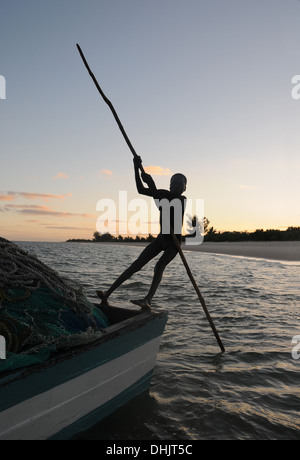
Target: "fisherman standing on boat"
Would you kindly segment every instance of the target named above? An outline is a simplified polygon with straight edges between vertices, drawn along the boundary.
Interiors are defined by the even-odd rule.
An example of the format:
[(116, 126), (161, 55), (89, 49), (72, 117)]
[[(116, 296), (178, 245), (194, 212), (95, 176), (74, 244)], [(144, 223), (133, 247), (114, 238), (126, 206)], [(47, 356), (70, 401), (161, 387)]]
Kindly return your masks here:
[[(144, 249), (136, 261), (134, 261), (128, 269), (123, 272), (107, 291), (97, 291), (97, 295), (101, 298), (103, 304), (107, 304), (107, 300), (114, 290), (137, 272), (162, 251), (164, 252), (155, 266), (153, 279), (148, 294), (143, 299), (130, 301), (144, 309), (149, 309), (151, 304), (152, 299), (161, 281), (165, 267), (174, 259), (178, 252), (170, 233), (172, 229), (180, 244), (181, 242), (181, 235), (186, 199), (182, 194), (186, 189), (187, 180), (185, 176), (179, 173), (172, 176), (169, 190), (161, 189), (157, 189), (153, 179), (150, 175), (144, 172), (141, 159), (138, 155), (134, 160), (135, 177), (137, 189), (140, 194), (153, 197), (160, 212), (160, 232), (156, 238), (148, 245)], [(144, 187), (143, 182), (148, 186)]]

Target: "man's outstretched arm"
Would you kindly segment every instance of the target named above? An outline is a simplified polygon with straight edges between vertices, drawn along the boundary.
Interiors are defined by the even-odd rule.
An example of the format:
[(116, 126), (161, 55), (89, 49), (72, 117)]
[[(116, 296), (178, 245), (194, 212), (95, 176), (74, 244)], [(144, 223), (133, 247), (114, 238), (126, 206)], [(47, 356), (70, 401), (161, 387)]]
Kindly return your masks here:
[[(142, 170), (141, 174), (141, 178), (139, 171), (141, 168), (142, 161), (140, 157), (135, 157), (134, 160), (135, 173), (135, 177), (137, 189), (140, 194), (143, 194), (149, 196), (154, 196), (155, 193), (157, 189), (155, 183), (153, 179), (150, 175), (146, 173)], [(148, 189), (144, 186), (143, 182), (144, 182), (148, 185)]]

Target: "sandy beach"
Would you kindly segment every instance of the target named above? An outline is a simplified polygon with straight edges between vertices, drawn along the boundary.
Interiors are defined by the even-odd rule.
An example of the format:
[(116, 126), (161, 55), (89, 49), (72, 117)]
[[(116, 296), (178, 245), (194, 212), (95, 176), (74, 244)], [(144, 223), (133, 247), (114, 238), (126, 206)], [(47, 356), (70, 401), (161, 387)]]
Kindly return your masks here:
[(197, 251), (208, 253), (223, 254), (228, 255), (261, 258), (276, 260), (300, 262), (300, 241), (274, 241), (270, 242), (266, 241), (261, 241), (257, 242), (223, 242), (217, 243), (205, 242), (200, 245), (182, 245), (182, 250)]
[[(261, 241), (257, 242), (209, 242), (205, 242), (199, 245), (191, 245), (183, 244), (181, 248), (185, 251), (195, 251), (207, 253), (221, 254), (234, 256), (238, 256), (260, 258), (283, 261), (300, 262), (300, 241), (274, 241), (270, 242), (266, 241)], [(103, 243), (106, 244), (126, 244), (143, 247), (149, 243), (136, 243)]]

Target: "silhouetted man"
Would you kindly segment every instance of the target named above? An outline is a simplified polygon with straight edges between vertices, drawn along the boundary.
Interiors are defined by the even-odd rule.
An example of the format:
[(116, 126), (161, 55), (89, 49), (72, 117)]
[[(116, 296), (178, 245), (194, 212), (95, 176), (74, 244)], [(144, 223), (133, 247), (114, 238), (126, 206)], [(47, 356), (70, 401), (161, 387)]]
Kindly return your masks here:
[[(102, 299), (102, 303), (107, 304), (107, 300), (113, 291), (143, 267), (158, 254), (163, 251), (162, 255), (155, 266), (153, 279), (148, 293), (144, 298), (137, 300), (131, 300), (131, 302), (138, 305), (143, 309), (149, 309), (151, 304), (152, 299), (161, 281), (165, 267), (173, 260), (178, 251), (173, 241), (170, 229), (172, 229), (179, 242), (181, 242), (181, 235), (186, 199), (182, 194), (186, 189), (187, 178), (182, 174), (178, 173), (171, 177), (169, 190), (161, 189), (157, 189), (153, 179), (149, 174), (145, 173), (142, 167), (142, 162), (140, 157), (135, 157), (134, 161), (135, 177), (137, 189), (140, 194), (153, 197), (160, 212), (160, 232), (156, 238), (149, 244), (145, 248), (137, 259), (120, 276), (107, 291), (97, 291), (97, 295)], [(143, 182), (148, 186), (144, 187)]]

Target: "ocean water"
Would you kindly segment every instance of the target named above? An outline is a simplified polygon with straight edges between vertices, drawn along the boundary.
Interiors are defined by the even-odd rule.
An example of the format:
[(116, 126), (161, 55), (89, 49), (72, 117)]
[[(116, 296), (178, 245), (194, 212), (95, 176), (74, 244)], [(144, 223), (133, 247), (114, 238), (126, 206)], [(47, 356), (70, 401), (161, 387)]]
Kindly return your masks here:
[[(292, 343), (293, 337), (300, 336), (300, 292), (299, 285), (300, 263), (292, 263), (185, 251), (185, 256), (226, 349), (225, 354), (221, 352), (179, 256), (167, 268), (152, 305), (153, 310), (168, 310), (169, 318), (163, 337), (150, 389), (127, 404), (88, 431), (77, 436), (77, 439), (118, 440), (281, 440), (300, 440), (300, 358), (297, 343)], [(25, 249), (36, 254), (42, 261), (59, 272), (81, 282), (90, 297), (95, 297), (95, 288), (107, 289), (114, 280), (141, 252), (142, 248), (128, 245), (81, 243), (27, 243), (17, 243)], [(156, 259), (112, 294), (111, 301), (125, 302), (144, 295), (149, 287)]]

